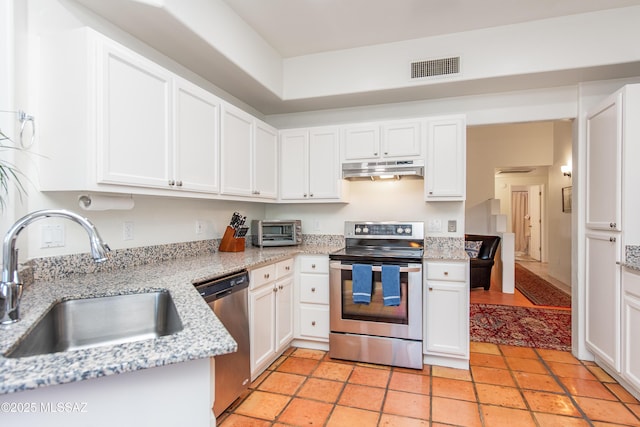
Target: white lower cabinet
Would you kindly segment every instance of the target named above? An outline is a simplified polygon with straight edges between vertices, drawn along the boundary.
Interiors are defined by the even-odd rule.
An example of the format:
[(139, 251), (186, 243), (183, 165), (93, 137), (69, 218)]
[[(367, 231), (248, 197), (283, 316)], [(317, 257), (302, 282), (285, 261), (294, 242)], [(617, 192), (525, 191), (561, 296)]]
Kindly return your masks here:
[(293, 337), (293, 258), (282, 261), (255, 269), (250, 272), (249, 304), (250, 340), (251, 349), (250, 354), (252, 381), (287, 348)]
[(305, 347), (324, 348), (323, 343), (328, 343), (329, 335), (329, 260), (327, 255), (301, 255), (297, 257), (296, 292), (296, 314), (295, 331), (296, 345)]
[(425, 364), (430, 364), (457, 368), (468, 369), (469, 357), (469, 275), (468, 262), (453, 262), (427, 261), (424, 268), (425, 284), (423, 315), (424, 326), (423, 347)]
[(640, 271), (624, 268), (622, 274), (623, 291), (622, 326), (622, 377), (634, 390), (637, 397), (640, 393), (640, 338), (640, 297)]

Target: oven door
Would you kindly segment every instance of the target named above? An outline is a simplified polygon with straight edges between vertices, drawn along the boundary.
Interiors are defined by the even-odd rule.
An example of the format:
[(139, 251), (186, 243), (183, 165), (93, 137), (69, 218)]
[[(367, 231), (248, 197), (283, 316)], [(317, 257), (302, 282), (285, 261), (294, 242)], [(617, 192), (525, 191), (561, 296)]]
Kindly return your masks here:
[(357, 334), (417, 340), (422, 340), (422, 264), (395, 264), (400, 266), (400, 287), (401, 301), (399, 306), (384, 306), (382, 296), (381, 265), (372, 265), (373, 279), (371, 300), (370, 304), (357, 304), (353, 302), (352, 291), (352, 264), (347, 262), (334, 261), (330, 262), (330, 328), (332, 332)]

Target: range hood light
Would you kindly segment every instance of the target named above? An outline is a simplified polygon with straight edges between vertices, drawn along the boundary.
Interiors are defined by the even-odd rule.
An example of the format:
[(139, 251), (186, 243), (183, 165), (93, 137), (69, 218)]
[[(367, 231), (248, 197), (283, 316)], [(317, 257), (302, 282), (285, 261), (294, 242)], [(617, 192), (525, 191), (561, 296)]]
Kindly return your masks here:
[(401, 178), (397, 175), (389, 174), (383, 174), (376, 176), (380, 179), (392, 179), (397, 178), (397, 179)]

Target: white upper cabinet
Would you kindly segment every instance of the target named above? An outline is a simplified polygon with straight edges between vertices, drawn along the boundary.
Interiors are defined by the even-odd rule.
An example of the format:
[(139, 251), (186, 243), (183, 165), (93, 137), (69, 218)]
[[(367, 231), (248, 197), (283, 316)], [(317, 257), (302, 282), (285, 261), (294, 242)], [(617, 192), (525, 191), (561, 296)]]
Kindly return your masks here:
[(265, 123), (256, 120), (255, 134), (254, 159), (254, 170), (253, 193), (254, 197), (273, 199), (277, 199), (278, 193), (278, 131), (274, 128)]
[(260, 198), (273, 199), (277, 198), (277, 131), (265, 123), (259, 121), (249, 114), (225, 102), (222, 109), (221, 140), (221, 193), (226, 195), (259, 197)]
[(339, 200), (344, 196), (340, 176), (339, 147), (339, 132), (337, 128), (329, 127), (280, 131), (280, 200), (314, 201)]
[(174, 155), (174, 186), (189, 191), (199, 191), (213, 193), (219, 192), (219, 121), (220, 99), (199, 87), (183, 79), (176, 79), (175, 98), (175, 121), (174, 130), (175, 134)]
[(201, 193), (212, 194), (218, 192), (219, 99), (140, 55), (88, 28), (44, 36), (41, 41), (42, 87), (40, 102), (43, 120), (39, 131), (43, 156), (40, 160), (41, 191), (87, 190), (162, 195), (190, 195), (198, 198)]
[(623, 95), (621, 91), (612, 95), (602, 102), (587, 119), (587, 147), (586, 151), (587, 161), (586, 186), (586, 225), (589, 229), (612, 230), (621, 231), (622, 169), (622, 121)]
[(97, 178), (99, 183), (152, 186), (166, 188), (173, 177), (171, 158), (173, 149), (172, 144), (172, 75), (168, 71), (121, 46), (103, 39), (99, 44), (98, 69), (98, 99), (97, 106), (98, 120), (98, 169)]
[(465, 199), (466, 189), (466, 125), (464, 116), (448, 116), (450, 117), (430, 118), (427, 122), (427, 144), (425, 180), (425, 201), (457, 201)]
[(386, 122), (349, 125), (344, 127), (343, 153), (342, 162), (357, 161), (370, 161), (408, 159), (419, 157), (422, 152), (422, 120), (399, 120)]

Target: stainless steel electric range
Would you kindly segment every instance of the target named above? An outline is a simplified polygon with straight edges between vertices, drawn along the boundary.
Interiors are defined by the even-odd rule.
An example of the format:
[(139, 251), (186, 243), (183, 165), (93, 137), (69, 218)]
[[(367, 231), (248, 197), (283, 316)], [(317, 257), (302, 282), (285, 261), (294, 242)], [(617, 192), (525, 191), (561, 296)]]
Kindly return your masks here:
[(345, 248), (330, 254), (330, 356), (335, 358), (419, 369), (423, 367), (422, 348), (422, 261), (424, 245), (424, 222), (362, 222), (346, 221), (345, 226)]

